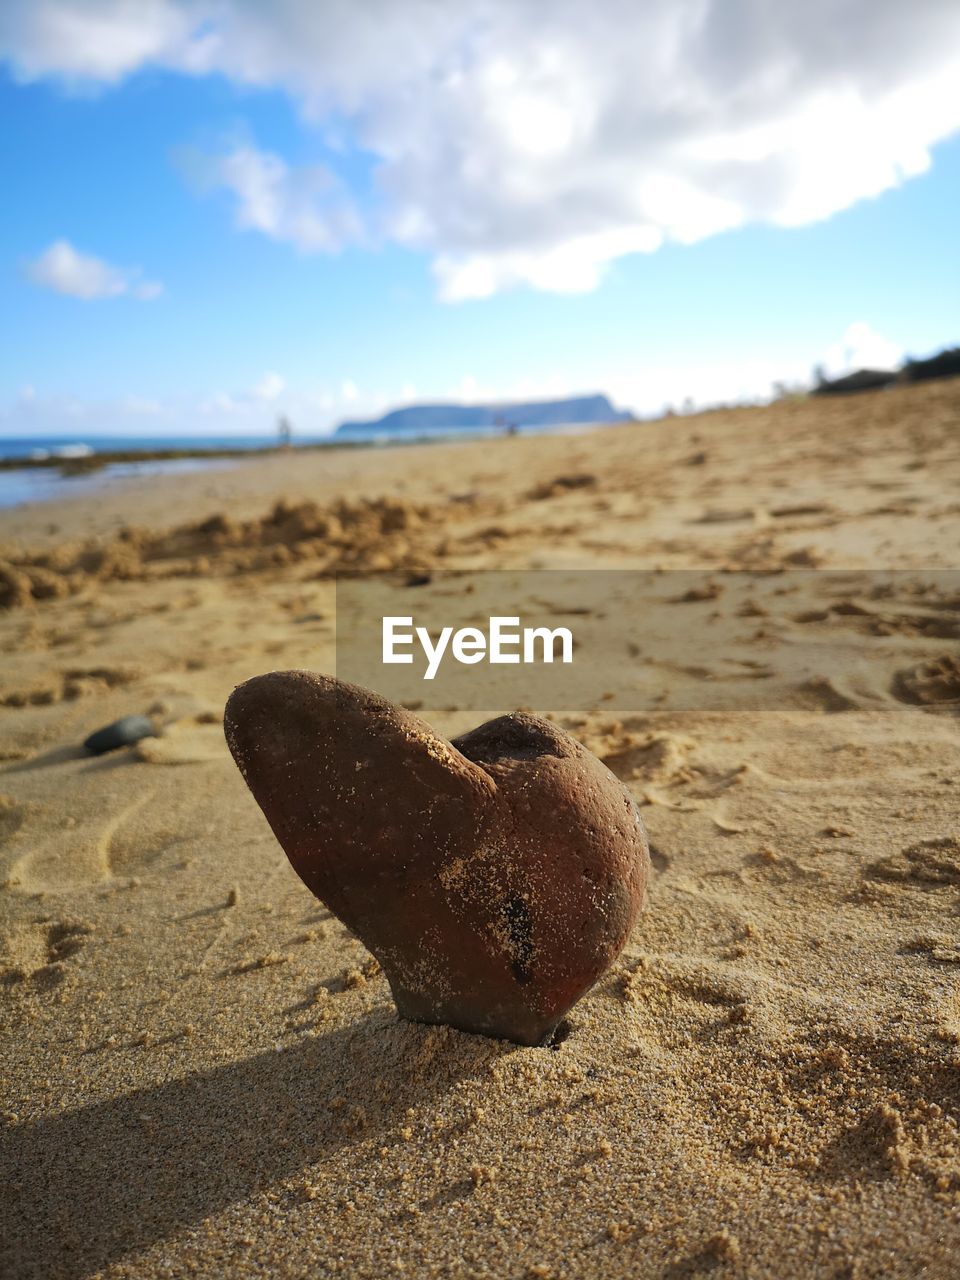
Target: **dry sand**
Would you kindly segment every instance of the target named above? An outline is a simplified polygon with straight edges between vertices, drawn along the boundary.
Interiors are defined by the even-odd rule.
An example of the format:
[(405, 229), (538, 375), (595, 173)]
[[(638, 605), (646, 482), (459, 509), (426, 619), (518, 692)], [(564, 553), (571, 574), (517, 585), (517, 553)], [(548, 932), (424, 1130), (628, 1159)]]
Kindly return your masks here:
[[(717, 413), (578, 436), (282, 457), (200, 476), (131, 483), (94, 500), (6, 513), (0, 518), (3, 668), (0, 674), (0, 1006), (2, 1010), (1, 1273), (11, 1277), (314, 1275), (496, 1277), (956, 1277), (960, 1269), (960, 576), (936, 571), (960, 566), (960, 381), (854, 397)], [(723, 604), (724, 570), (844, 569), (805, 575), (803, 593), (739, 608), (742, 660), (780, 684), (770, 704), (612, 714), (602, 702), (562, 721), (635, 791), (655, 849), (649, 905), (616, 966), (571, 1013), (572, 1032), (555, 1050), (529, 1049), (398, 1021), (377, 965), (296, 879), (227, 754), (219, 715), (236, 682), (273, 667), (333, 667), (334, 574), (343, 567), (510, 567), (707, 569), (708, 589), (673, 604), (694, 631)], [(131, 711), (154, 714), (163, 735), (97, 760), (77, 746), (92, 729)], [(700, 665), (662, 670), (666, 693), (718, 678), (717, 658), (705, 651)], [(784, 660), (801, 643), (824, 659), (798, 683)], [(453, 708), (431, 718), (442, 733), (459, 733), (475, 717)], [(827, 657), (840, 637), (856, 659), (838, 680)], [(904, 570), (878, 591), (877, 569)]]

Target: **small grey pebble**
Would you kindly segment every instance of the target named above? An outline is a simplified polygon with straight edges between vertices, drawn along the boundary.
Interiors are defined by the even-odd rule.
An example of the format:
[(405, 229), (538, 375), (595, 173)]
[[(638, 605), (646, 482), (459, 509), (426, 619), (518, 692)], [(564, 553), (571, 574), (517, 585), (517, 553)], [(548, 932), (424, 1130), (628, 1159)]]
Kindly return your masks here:
[(148, 717), (141, 715), (130, 715), (121, 718), (99, 729), (89, 736), (83, 744), (86, 750), (97, 755), (112, 751), (135, 743), (146, 737), (156, 736), (156, 730), (153, 723)]

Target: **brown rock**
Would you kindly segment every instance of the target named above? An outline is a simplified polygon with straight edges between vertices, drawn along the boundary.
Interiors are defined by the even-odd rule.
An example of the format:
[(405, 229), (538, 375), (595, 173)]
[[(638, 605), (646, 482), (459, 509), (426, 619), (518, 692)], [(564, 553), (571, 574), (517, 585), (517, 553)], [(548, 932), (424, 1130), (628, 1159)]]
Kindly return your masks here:
[(307, 886), (357, 934), (381, 963), (401, 1016), (534, 1045), (550, 1037), (566, 1011), (591, 987), (619, 953), (642, 904), (650, 861), (638, 808), (616, 777), (572, 737), (551, 723), (522, 713), (498, 718), (449, 743), (418, 717), (370, 691), (310, 672), (290, 671), (258, 676), (235, 689), (225, 710), (225, 736), (239, 768), (296, 870)]

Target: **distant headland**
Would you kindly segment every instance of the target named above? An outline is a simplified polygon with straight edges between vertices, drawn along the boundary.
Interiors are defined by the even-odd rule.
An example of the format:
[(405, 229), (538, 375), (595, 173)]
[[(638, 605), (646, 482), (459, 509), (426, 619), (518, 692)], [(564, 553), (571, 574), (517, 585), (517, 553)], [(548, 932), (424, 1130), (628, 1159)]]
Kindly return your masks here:
[(391, 411), (376, 420), (342, 422), (334, 434), (339, 437), (382, 433), (386, 434), (455, 429), (521, 428), (608, 423), (632, 420), (633, 414), (616, 410), (605, 394), (590, 395), (546, 401), (465, 405), (452, 403), (414, 405)]

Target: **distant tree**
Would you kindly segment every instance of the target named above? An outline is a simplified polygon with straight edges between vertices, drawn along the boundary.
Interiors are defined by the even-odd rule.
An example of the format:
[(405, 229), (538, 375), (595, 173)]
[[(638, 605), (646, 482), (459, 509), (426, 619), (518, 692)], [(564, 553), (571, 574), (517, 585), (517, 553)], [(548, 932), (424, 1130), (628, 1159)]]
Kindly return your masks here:
[(882, 389), (898, 381), (899, 375), (893, 371), (861, 369), (831, 381), (826, 381), (814, 389), (813, 395), (843, 394)]
[(907, 383), (947, 377), (960, 376), (960, 348), (947, 348), (929, 358), (920, 360), (906, 359), (900, 378)]

